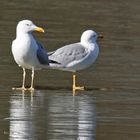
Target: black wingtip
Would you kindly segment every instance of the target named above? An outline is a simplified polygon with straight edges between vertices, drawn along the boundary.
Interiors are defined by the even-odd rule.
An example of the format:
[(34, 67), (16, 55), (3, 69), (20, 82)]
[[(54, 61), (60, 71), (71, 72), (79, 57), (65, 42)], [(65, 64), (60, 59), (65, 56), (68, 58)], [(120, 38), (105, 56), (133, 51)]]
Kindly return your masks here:
[(49, 60), (49, 63), (58, 64), (62, 64), (58, 62), (53, 60)]

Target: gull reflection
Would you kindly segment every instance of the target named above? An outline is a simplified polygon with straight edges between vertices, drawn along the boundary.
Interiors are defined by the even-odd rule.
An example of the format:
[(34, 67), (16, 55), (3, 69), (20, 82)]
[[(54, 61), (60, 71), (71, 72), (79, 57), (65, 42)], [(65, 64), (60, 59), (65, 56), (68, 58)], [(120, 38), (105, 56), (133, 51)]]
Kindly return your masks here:
[(34, 93), (18, 93), (12, 94), (10, 102), (10, 140), (20, 140), (35, 139), (60, 140), (64, 139), (69, 140), (75, 139), (73, 140), (94, 140), (95, 138), (96, 122), (96, 113), (94, 100), (93, 96), (81, 94), (74, 96), (73, 97), (71, 93), (67, 93), (66, 91), (37, 91)]
[(31, 106), (32, 106), (33, 100), (32, 98), (33, 94), (30, 94), (30, 99), (26, 99), (24, 91), (23, 90), (21, 95), (21, 93), (15, 93), (14, 96), (11, 96), (10, 104), (10, 140), (26, 140), (32, 138), (32, 137), (34, 134), (34, 127), (33, 114), (33, 110)]
[(69, 140), (73, 139), (78, 140), (93, 140), (95, 139), (96, 121), (96, 116), (95, 111), (96, 113), (94, 100), (93, 98), (89, 96), (84, 95), (82, 96), (73, 96), (75, 97), (67, 96), (63, 96), (60, 100), (60, 96), (56, 96), (52, 98), (49, 99), (50, 103), (49, 107), (49, 123), (48, 125), (50, 126), (49, 131), (48, 133), (50, 134), (52, 139), (65, 139)]
[(95, 139), (96, 122), (96, 120), (95, 107), (93, 102), (95, 102), (90, 97), (86, 97), (86, 99), (85, 100), (87, 101), (80, 100), (79, 99), (78, 109), (79, 107), (78, 112), (78, 140), (91, 140)]

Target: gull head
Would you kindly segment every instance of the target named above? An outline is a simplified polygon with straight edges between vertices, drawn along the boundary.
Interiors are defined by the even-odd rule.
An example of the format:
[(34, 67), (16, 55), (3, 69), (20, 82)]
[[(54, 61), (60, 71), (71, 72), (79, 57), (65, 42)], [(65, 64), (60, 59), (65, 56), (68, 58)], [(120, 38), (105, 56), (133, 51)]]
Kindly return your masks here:
[(23, 21), (19, 21), (19, 23), (17, 25), (17, 29), (16, 29), (18, 34), (18, 32), (23, 33), (29, 33), (35, 31), (40, 32), (44, 32), (44, 29), (35, 25), (32, 21), (28, 20), (21, 20)]
[(85, 31), (84, 31), (81, 37), (81, 43), (83, 44), (88, 43), (92, 43), (96, 42), (98, 36), (96, 32), (92, 30), (87, 30)]

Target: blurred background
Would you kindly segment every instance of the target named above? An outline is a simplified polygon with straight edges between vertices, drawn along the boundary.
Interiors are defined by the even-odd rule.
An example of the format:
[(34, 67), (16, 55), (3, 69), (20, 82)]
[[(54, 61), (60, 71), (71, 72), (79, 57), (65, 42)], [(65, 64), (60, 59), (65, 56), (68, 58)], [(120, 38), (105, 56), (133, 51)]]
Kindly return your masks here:
[[(0, 135), (3, 140), (9, 139), (12, 140), (35, 139), (57, 140), (61, 139), (68, 140), (92, 140), (109, 139), (113, 140), (124, 139), (130, 140), (133, 139), (137, 140), (140, 136), (140, 129), (139, 122), (140, 114), (139, 110), (140, 106), (139, 88), (140, 80), (140, 58), (139, 60), (140, 48), (139, 46), (140, 42), (139, 36), (140, 11), (139, 6), (140, 2), (136, 0), (132, 1), (128, 0), (124, 1), (120, 0), (110, 0), (106, 1), (102, 0), (47, 0), (24, 0), (20, 1), (16, 0), (7, 0), (0, 2)], [(53, 70), (47, 70), (37, 71), (35, 74), (35, 87), (38, 87), (34, 94), (17, 92), (11, 91), (12, 87), (20, 86), (22, 81), (22, 71), (14, 61), (11, 51), (11, 45), (16, 36), (16, 26), (19, 21), (24, 19), (30, 19), (37, 25), (43, 27), (46, 31), (46, 33), (34, 33), (34, 35), (48, 51), (52, 51), (64, 45), (80, 41), (80, 39), (82, 32), (88, 29), (93, 29), (99, 34), (104, 35), (104, 39), (98, 41), (100, 48), (100, 54), (95, 64), (94, 64), (88, 69), (78, 72), (78, 83), (85, 86), (87, 90), (77, 93), (76, 97), (72, 97), (71, 89), (72, 75), (68, 72)], [(26, 82), (26, 86), (30, 84), (30, 71), (27, 71), (29, 75)]]

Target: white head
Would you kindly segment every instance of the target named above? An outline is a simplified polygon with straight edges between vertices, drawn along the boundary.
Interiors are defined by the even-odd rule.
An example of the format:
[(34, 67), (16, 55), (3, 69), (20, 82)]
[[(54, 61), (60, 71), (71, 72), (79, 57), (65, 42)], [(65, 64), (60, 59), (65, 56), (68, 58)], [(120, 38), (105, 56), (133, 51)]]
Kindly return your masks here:
[(28, 20), (22, 20), (21, 22), (20, 20), (17, 26), (17, 30), (16, 28), (17, 32), (17, 34), (20, 33), (28, 33), (33, 31), (44, 32), (43, 28), (39, 27), (36, 26), (32, 21)]
[(84, 32), (83, 33), (81, 37), (81, 43), (83, 44), (88, 43), (92, 43), (96, 42), (97, 38), (97, 35), (95, 31), (91, 30), (87, 30)]

